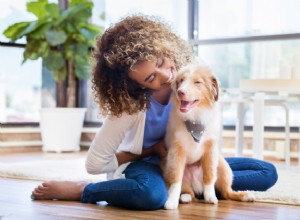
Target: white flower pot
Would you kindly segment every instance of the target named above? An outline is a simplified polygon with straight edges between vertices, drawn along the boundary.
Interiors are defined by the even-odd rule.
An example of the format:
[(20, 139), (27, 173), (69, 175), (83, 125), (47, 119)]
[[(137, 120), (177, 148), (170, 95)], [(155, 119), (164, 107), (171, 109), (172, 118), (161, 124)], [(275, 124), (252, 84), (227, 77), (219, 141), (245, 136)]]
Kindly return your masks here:
[(42, 150), (45, 151), (54, 151), (58, 153), (65, 151), (80, 151), (80, 141), (86, 109), (84, 108), (44, 108), (40, 110), (40, 121), (41, 133), (43, 145)]

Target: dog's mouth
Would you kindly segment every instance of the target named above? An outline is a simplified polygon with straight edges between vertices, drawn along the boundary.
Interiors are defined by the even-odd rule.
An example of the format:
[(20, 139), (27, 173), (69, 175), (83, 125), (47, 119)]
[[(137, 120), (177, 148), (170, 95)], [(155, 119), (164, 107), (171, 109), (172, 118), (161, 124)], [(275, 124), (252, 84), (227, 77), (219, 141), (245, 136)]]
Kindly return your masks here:
[(193, 108), (198, 101), (198, 100), (191, 101), (187, 101), (181, 100), (180, 105), (180, 111), (183, 112), (187, 112), (192, 108)]

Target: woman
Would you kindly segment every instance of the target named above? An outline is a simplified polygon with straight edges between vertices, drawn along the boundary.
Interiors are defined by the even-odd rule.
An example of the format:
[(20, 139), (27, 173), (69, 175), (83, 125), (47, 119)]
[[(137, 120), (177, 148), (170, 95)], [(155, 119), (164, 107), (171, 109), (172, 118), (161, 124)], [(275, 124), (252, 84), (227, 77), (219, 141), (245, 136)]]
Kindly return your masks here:
[[(167, 154), (163, 139), (171, 105), (169, 99), (171, 91), (170, 84), (179, 68), (193, 60), (193, 55), (187, 43), (174, 34), (169, 26), (157, 18), (142, 16), (132, 16), (124, 19), (107, 29), (105, 33), (97, 40), (97, 47), (94, 54), (95, 66), (93, 72), (93, 89), (96, 101), (99, 105), (101, 115), (107, 117), (94, 139), (87, 155), (86, 166), (88, 173), (95, 174), (112, 172), (111, 180), (96, 183), (61, 181), (54, 181), (46, 182), (34, 189), (32, 193), (32, 199), (45, 200), (45, 199), (76, 200), (86, 203), (95, 203), (99, 201), (105, 201), (114, 205), (130, 209), (153, 210), (162, 208), (167, 198), (167, 191), (158, 162), (160, 157), (164, 157)], [(274, 185), (277, 180), (277, 173), (275, 167), (269, 163), (249, 158), (226, 158), (234, 174), (233, 190), (265, 190)]]

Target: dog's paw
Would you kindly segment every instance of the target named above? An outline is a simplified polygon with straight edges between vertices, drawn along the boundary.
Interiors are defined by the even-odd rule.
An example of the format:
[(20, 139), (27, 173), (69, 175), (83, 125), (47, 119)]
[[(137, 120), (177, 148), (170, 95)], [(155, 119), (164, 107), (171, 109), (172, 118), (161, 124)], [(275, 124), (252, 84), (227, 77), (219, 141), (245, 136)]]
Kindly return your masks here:
[(251, 193), (248, 192), (242, 199), (243, 202), (254, 202), (255, 200), (255, 196)]
[(204, 189), (204, 199), (205, 203), (216, 204), (218, 203), (218, 200), (215, 194), (215, 190), (213, 185), (207, 185), (209, 186), (205, 186)]
[(164, 208), (168, 210), (173, 209), (177, 209), (179, 204), (179, 200), (176, 200), (168, 199), (165, 204), (164, 207)]
[(192, 196), (190, 194), (186, 193), (187, 194), (181, 194), (180, 198), (180, 202), (183, 203), (190, 203), (192, 200)]
[(213, 196), (209, 196), (204, 198), (205, 203), (214, 204), (218, 204), (218, 200), (216, 196), (214, 194)]

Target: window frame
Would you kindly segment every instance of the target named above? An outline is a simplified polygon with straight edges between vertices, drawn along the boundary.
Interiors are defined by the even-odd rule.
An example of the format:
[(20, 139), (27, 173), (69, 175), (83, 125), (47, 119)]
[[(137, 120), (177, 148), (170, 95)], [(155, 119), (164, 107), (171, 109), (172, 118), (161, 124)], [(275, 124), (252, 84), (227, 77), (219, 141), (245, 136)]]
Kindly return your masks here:
[[(198, 54), (198, 46), (203, 45), (216, 45), (220, 44), (239, 43), (247, 43), (254, 42), (286, 40), (300, 40), (300, 32), (281, 34), (252, 35), (246, 36), (215, 38), (198, 39), (199, 25), (198, 26), (199, 20), (199, 2), (202, 0), (188, 0), (188, 17), (189, 15), (188, 22), (188, 40), (189, 44), (193, 47), (195, 53)], [(283, 126), (265, 126), (264, 131), (279, 131), (283, 132), (286, 128)], [(300, 126), (290, 126), (290, 132), (300, 132)], [(231, 130), (235, 130), (235, 125), (226, 125), (223, 129)], [(253, 130), (253, 126), (245, 126), (244, 130)]]

